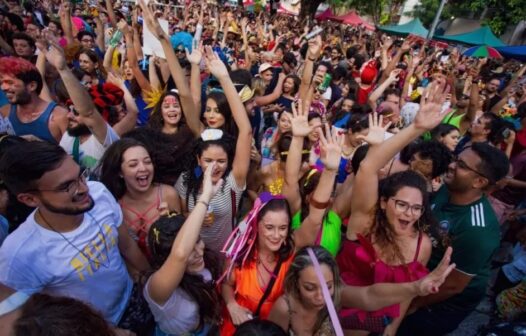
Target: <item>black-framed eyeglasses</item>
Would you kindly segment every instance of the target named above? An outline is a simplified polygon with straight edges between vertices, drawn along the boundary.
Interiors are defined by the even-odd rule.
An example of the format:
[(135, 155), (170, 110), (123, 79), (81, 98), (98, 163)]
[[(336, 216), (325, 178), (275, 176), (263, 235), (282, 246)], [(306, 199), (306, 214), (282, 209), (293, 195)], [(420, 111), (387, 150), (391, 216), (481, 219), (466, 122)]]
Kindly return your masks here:
[(454, 158), (453, 162), (455, 162), (457, 168), (458, 168), (471, 171), (482, 177), (486, 178), (486, 179), (490, 180), (486, 175), (475, 169), (466, 164), (463, 160), (458, 157)]
[(34, 191), (43, 192), (63, 193), (67, 193), (71, 195), (76, 195), (81, 183), (86, 184), (89, 176), (89, 169), (80, 169), (77, 179), (63, 183), (58, 187), (54, 189), (36, 189), (28, 190), (28, 192)]
[(412, 205), (409, 203), (399, 199), (391, 198), (394, 201), (396, 210), (400, 212), (406, 212), (410, 209), (411, 210), (411, 214), (415, 216), (421, 216), (424, 212), (424, 206), (422, 205), (416, 204)]
[(94, 43), (94, 40), (92, 39), (82, 39), (81, 42), (88, 43)]
[(175, 53), (184, 53), (185, 51), (186, 50), (180, 49), (175, 49)]
[(81, 114), (75, 109), (74, 105), (70, 105), (68, 106), (70, 113), (71, 111), (74, 116), (78, 116)]

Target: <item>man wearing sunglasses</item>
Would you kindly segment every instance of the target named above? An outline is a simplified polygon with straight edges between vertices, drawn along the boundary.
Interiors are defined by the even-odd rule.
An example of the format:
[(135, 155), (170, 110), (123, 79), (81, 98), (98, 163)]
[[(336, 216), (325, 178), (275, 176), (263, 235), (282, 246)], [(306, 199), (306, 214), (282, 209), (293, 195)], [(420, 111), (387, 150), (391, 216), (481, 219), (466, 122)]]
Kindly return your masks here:
[(108, 322), (129, 329), (135, 329), (131, 310), (136, 313), (141, 305), (136, 299), (138, 293), (128, 272), (124, 259), (134, 270), (145, 271), (149, 269), (148, 263), (122, 223), (122, 212), (119, 205), (108, 190), (99, 182), (87, 182), (85, 173), (61, 147), (47, 142), (24, 142), (12, 146), (4, 154), (0, 163), (0, 178), (20, 202), (35, 209), (17, 229), (7, 237), (0, 249), (0, 282), (27, 295), (43, 291), (49, 294), (75, 298), (89, 304), (103, 315)]
[(444, 179), (445, 184), (434, 196), (432, 203), (433, 212), (439, 226), (431, 232), (433, 248), (428, 267), (432, 268), (440, 261), (440, 257), (448, 245), (453, 247), (452, 261), (457, 267), (451, 272), (437, 293), (424, 298), (419, 298), (413, 301), (408, 314), (398, 331), (398, 335), (443, 335), (456, 329), (466, 316), (472, 312), (484, 297), (490, 273), (491, 259), (500, 243), (500, 227), (496, 216), (485, 194), (488, 189), (508, 173), (509, 165), (508, 159), (502, 151), (485, 143), (475, 143), (466, 149), (450, 164)]

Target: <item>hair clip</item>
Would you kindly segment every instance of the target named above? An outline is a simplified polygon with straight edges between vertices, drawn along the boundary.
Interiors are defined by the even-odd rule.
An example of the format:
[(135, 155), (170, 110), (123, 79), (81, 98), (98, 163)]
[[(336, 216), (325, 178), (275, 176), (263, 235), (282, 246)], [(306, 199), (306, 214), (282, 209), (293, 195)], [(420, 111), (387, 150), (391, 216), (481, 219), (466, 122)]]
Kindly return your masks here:
[(176, 89), (174, 88), (169, 91), (176, 94), (179, 95), (179, 91)]
[(156, 244), (160, 244), (159, 235), (160, 233), (158, 229), (157, 228), (153, 228), (152, 232), (153, 230), (153, 232)]
[[(300, 153), (305, 154), (310, 154), (310, 150), (306, 149), (305, 149)], [(289, 151), (284, 151), (279, 153), (281, 154), (279, 155), (288, 155), (289, 153)]]
[(222, 138), (223, 136), (223, 131), (219, 129), (214, 129), (208, 128), (210, 129), (205, 129), (201, 134), (201, 139), (204, 141), (209, 141), (218, 140)]
[(307, 176), (304, 183), (304, 187), (306, 187), (310, 181), (310, 180), (314, 174), (318, 172), (318, 169), (314, 168), (312, 168), (307, 175)]
[(165, 217), (170, 218), (177, 216), (179, 214), (175, 211), (172, 211), (165, 215)]

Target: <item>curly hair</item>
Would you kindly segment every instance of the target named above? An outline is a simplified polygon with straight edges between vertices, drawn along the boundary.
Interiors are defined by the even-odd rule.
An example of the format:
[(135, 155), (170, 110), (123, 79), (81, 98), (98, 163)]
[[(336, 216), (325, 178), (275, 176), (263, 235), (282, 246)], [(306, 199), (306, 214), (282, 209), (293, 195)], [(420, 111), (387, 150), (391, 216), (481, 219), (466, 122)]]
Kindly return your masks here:
[[(185, 272), (180, 283), (179, 287), (192, 297), (199, 307), (199, 325), (198, 329), (200, 329), (207, 323), (217, 323), (220, 319), (220, 300), (213, 281), (205, 281), (202, 275), (189, 273)], [(182, 215), (177, 215), (172, 217), (162, 216), (152, 224), (149, 231), (148, 238), (148, 244), (151, 248), (152, 254), (152, 263), (154, 268), (158, 270), (166, 261), (171, 252), (172, 246), (179, 232), (187, 219)], [(209, 249), (205, 249), (204, 257), (205, 267), (212, 273), (212, 279), (216, 279), (220, 276), (221, 268), (221, 264), (218, 255)]]
[(148, 127), (161, 132), (164, 123), (162, 115), (162, 107), (164, 99), (168, 96), (172, 96), (176, 98), (181, 108), (181, 118), (179, 121), (178, 127), (180, 128), (181, 126), (187, 124), (184, 117), (183, 108), (181, 104), (180, 98), (178, 94), (172, 91), (168, 91), (163, 94), (153, 109), (148, 122)]
[(380, 181), (379, 186), (379, 198), (374, 215), (375, 219), (369, 233), (374, 239), (373, 243), (383, 247), (382, 249), (393, 252), (387, 256), (390, 260), (387, 263), (398, 263), (405, 264), (405, 260), (397, 243), (396, 238), (396, 234), (393, 227), (389, 222), (384, 211), (380, 206), (380, 201), (386, 201), (397, 194), (399, 190), (405, 187), (414, 188), (419, 190), (422, 196), (424, 210), (417, 223), (416, 230), (421, 233), (428, 231), (430, 227), (435, 227), (436, 220), (433, 215), (430, 206), (429, 195), (427, 191), (427, 182), (419, 173), (409, 170), (393, 174)]

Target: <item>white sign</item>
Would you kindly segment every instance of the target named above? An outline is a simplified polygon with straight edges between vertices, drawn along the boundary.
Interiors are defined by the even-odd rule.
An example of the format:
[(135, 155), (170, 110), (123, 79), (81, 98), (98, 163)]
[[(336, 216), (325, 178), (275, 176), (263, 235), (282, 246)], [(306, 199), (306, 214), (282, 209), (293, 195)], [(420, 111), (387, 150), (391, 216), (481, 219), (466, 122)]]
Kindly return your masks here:
[[(149, 30), (145, 23), (143, 26), (143, 53), (146, 55), (155, 55), (164, 59), (166, 59), (166, 57), (161, 44), (159, 40)], [(169, 24), (167, 20), (162, 19), (158, 19), (159, 24), (165, 33), (168, 34)]]

